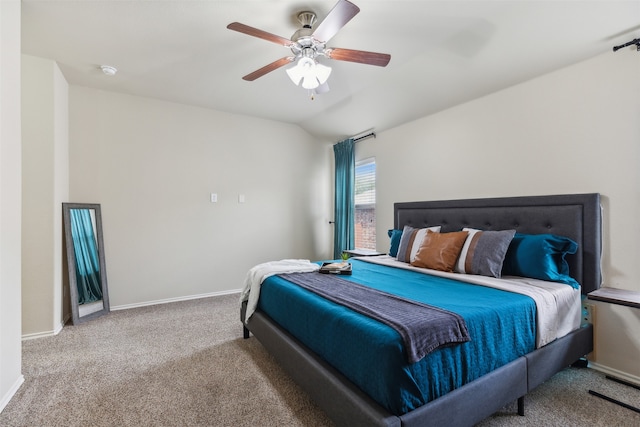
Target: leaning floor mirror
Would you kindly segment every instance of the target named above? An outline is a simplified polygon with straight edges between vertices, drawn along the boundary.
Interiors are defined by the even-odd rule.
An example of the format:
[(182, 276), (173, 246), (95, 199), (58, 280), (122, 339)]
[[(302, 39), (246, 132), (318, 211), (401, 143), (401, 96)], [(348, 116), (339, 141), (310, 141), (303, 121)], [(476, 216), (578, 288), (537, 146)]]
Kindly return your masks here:
[(72, 323), (75, 325), (100, 316), (109, 312), (109, 302), (106, 273), (100, 204), (63, 203), (63, 215), (68, 269), (69, 293), (71, 301)]

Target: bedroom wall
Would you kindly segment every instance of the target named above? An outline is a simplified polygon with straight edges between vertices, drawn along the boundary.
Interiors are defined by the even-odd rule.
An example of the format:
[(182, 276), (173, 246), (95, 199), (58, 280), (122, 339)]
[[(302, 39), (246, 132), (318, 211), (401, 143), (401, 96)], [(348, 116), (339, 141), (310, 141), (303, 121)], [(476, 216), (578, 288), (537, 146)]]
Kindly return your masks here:
[(0, 411), (2, 411), (24, 380), (21, 371), (21, 267), (21, 142), (20, 47), (20, 1), (16, 0), (0, 1), (0, 204), (1, 208), (0, 213)]
[(22, 54), (22, 177), (22, 337), (35, 337), (57, 333), (63, 327), (63, 298), (67, 298), (67, 287), (63, 285), (63, 235), (61, 203), (68, 200), (69, 185), (68, 176), (68, 84), (55, 61)]
[[(150, 99), (70, 86), (70, 201), (101, 203), (111, 306), (116, 309), (195, 296), (232, 292), (241, 288), (247, 270), (257, 263), (284, 258), (326, 259), (331, 250), (329, 218), (331, 176), (331, 146), (320, 144), (296, 126)], [(217, 193), (218, 203), (210, 203), (211, 192)], [(239, 203), (239, 195), (244, 195), (245, 203)]]
[[(426, 200), (597, 192), (601, 193), (604, 209), (604, 251), (603, 258), (604, 286), (640, 291), (640, 246), (636, 244), (640, 231), (640, 128), (637, 121), (640, 116), (640, 57), (635, 51), (627, 50), (602, 55), (530, 81), (387, 131), (378, 133), (378, 137), (357, 145), (356, 159), (375, 156), (377, 169), (377, 220), (378, 250), (387, 251), (389, 242), (385, 232), (393, 226), (393, 203), (398, 201)], [(602, 369), (620, 373), (639, 381), (640, 374), (640, 309), (597, 303), (595, 363)]]

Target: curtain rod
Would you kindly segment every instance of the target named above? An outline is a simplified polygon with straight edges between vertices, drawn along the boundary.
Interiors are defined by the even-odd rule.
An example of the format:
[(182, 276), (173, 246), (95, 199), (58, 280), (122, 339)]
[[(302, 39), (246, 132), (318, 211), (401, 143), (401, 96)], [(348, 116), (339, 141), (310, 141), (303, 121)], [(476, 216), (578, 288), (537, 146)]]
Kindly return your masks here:
[(376, 138), (376, 134), (373, 132), (372, 132), (356, 138), (352, 138), (354, 142), (358, 142), (362, 140), (367, 139), (371, 137)]

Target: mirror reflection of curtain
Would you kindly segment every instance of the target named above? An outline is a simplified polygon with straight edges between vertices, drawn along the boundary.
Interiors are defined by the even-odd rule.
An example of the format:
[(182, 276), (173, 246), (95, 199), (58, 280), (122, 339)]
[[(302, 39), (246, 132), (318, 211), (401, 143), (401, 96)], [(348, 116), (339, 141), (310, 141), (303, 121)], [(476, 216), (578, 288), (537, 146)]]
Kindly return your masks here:
[(98, 253), (93, 223), (89, 209), (70, 209), (71, 227), (71, 231), (76, 262), (76, 272), (78, 295), (78, 303), (82, 304), (100, 300), (102, 299), (102, 294)]

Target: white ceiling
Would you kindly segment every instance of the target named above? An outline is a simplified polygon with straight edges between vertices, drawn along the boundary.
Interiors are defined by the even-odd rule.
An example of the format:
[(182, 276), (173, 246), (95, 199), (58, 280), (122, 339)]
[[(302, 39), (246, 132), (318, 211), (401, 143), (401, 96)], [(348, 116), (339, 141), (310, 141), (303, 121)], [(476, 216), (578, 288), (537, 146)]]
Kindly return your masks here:
[[(487, 94), (608, 51), (613, 56), (612, 47), (640, 36), (640, 0), (542, 1), (430, 0), (416, 1), (352, 0), (361, 10), (326, 46), (390, 53), (392, 59), (386, 68), (332, 60), (322, 61), (334, 69), (328, 82), (332, 90), (311, 100), (304, 89), (292, 85), (283, 67), (249, 83), (241, 77), (291, 52), (285, 47), (227, 29), (228, 24), (235, 21), (288, 38), (299, 28), (295, 15), (304, 9), (316, 12), (320, 21), (338, 0), (235, 0), (231, 1), (175, 0), (152, 1), (92, 0), (22, 0), (22, 53), (56, 60), (69, 83), (297, 124), (312, 134), (333, 142), (374, 128), (378, 132)], [(107, 78), (98, 67), (104, 63), (118, 68), (117, 76)]]

